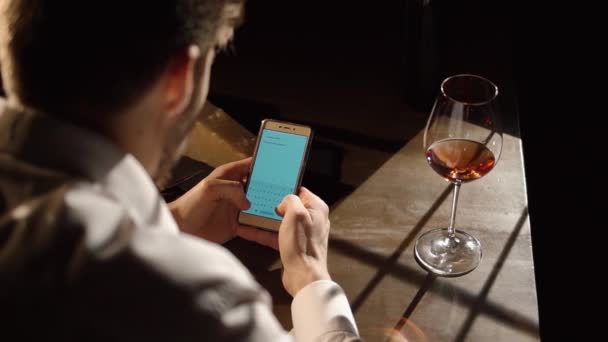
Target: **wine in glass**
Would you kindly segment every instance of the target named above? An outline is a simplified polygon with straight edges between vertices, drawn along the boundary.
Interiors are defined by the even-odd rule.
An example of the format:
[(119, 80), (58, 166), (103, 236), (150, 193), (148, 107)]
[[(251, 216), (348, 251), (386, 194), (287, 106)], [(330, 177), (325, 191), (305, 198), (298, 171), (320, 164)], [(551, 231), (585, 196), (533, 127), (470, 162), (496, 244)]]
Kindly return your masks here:
[(441, 89), (429, 117), (424, 134), (424, 146), (426, 158), (432, 169), (453, 185), (453, 196), (450, 220), (448, 227), (434, 229), (420, 236), (415, 244), (415, 255), (420, 264), (429, 271), (440, 276), (459, 276), (470, 272), (476, 268), (481, 260), (482, 252), (480, 242), (473, 236), (461, 230), (455, 229), (455, 217), (459, 192), (461, 185), (484, 176), (494, 168), (500, 155), (502, 146), (502, 133), (497, 117), (495, 100), (498, 94), (498, 88), (490, 81), (477, 75), (463, 74), (449, 77), (442, 82)]

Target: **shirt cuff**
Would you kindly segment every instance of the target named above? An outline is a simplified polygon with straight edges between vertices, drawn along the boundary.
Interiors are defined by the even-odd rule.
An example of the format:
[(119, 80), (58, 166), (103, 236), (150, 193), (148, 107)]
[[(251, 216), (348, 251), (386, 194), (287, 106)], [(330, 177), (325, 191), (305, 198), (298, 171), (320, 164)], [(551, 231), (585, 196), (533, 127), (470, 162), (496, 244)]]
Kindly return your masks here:
[(291, 306), (293, 324), (296, 341), (315, 341), (327, 333), (341, 331), (358, 336), (358, 332), (354, 318), (348, 301), (342, 289), (335, 282), (328, 280), (319, 280), (312, 283), (301, 289), (295, 296)]

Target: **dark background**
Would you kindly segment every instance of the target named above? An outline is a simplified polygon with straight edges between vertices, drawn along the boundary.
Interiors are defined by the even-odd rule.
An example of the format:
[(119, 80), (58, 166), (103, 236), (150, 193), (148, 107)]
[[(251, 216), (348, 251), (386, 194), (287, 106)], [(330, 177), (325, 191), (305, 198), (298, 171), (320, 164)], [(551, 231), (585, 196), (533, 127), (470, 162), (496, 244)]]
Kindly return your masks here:
[[(557, 113), (564, 108), (561, 100), (573, 95), (563, 86), (570, 81), (555, 75), (577, 72), (577, 66), (568, 63), (565, 54), (574, 49), (582, 51), (572, 27), (571, 17), (564, 12), (557, 16), (552, 7), (525, 2), (476, 0), (328, 1), (312, 0), (306, 1), (248, 0), (246, 24), (237, 32), (233, 53), (218, 58), (213, 71), (211, 100), (231, 114), (253, 132), (257, 132), (259, 121), (266, 116), (312, 124), (317, 133), (305, 184), (334, 204), (350, 192), (423, 127), (440, 82), (444, 77), (458, 73), (475, 73), (493, 80), (501, 90), (500, 99), (506, 133), (522, 137), (540, 315), (540, 327), (543, 340), (551, 340), (563, 332), (562, 318), (577, 315), (568, 311), (564, 301), (573, 294), (552, 291), (564, 269), (572, 271), (558, 240), (579, 221), (558, 213), (570, 210), (558, 195), (567, 191), (563, 177), (547, 170), (552, 161), (567, 158), (571, 151), (557, 147), (558, 141), (569, 133)], [(348, 159), (349, 168), (339, 167)]]

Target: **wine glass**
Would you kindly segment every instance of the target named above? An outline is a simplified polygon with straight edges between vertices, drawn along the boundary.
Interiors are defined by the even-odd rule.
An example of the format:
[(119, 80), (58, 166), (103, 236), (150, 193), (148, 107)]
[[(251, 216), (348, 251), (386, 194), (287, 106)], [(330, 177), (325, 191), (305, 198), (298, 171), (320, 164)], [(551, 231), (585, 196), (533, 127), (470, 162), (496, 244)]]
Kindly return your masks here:
[(427, 161), (433, 170), (453, 185), (453, 198), (449, 226), (445, 228), (437, 228), (427, 232), (419, 237), (415, 246), (415, 255), (419, 263), (430, 272), (440, 276), (459, 276), (469, 273), (477, 267), (482, 257), (482, 252), (479, 240), (464, 231), (455, 229), (455, 215), (460, 187), (464, 183), (479, 179), (494, 168), (502, 150), (502, 133), (495, 108), (498, 89), (491, 81), (476, 75), (462, 74), (449, 77), (441, 83), (441, 92), (437, 97), (427, 123), (424, 134), (424, 147)]

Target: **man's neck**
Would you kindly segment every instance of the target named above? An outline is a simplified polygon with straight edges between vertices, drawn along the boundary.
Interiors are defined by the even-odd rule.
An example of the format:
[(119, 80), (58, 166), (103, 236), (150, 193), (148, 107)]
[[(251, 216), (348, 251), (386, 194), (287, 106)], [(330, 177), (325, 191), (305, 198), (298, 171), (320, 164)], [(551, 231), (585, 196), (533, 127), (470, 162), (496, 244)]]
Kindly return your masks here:
[(159, 117), (153, 113), (153, 111), (145, 106), (136, 106), (128, 111), (117, 115), (104, 126), (105, 135), (125, 152), (133, 155), (142, 165), (151, 176), (156, 174), (162, 154), (162, 144), (165, 138), (157, 119)]

